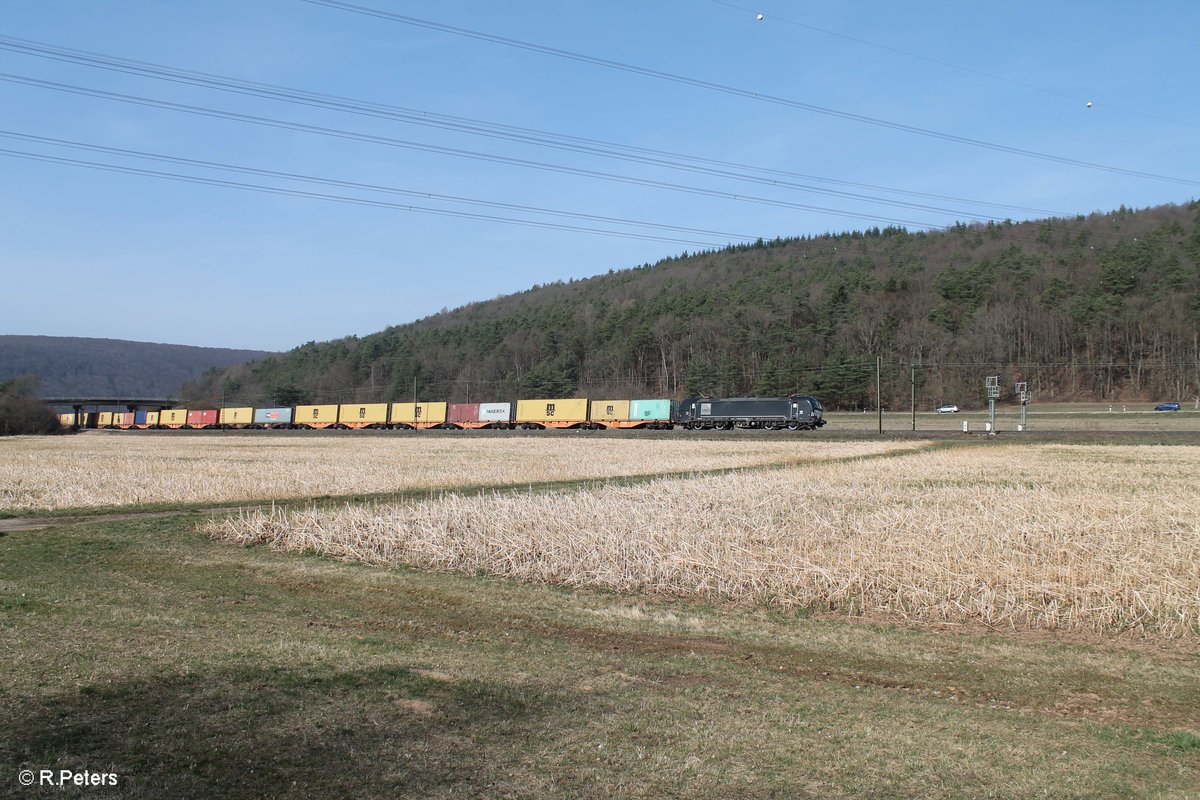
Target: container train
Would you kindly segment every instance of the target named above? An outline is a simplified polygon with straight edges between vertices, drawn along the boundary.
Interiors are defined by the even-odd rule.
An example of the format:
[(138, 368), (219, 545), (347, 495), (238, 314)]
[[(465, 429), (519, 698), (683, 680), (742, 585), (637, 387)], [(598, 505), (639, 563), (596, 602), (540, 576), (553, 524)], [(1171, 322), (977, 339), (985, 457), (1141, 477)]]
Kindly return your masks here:
[(245, 407), (163, 409), (159, 411), (87, 412), (59, 414), (59, 422), (65, 427), (118, 429), (484, 429), (670, 429), (678, 426), (691, 430), (731, 430), (735, 428), (811, 430), (824, 426), (823, 409), (817, 397), (793, 395), (781, 398), (690, 398), (681, 402), (668, 399), (594, 400), (575, 398), (549, 398), (487, 403), (405, 402), (392, 403), (304, 405), (265, 408)]

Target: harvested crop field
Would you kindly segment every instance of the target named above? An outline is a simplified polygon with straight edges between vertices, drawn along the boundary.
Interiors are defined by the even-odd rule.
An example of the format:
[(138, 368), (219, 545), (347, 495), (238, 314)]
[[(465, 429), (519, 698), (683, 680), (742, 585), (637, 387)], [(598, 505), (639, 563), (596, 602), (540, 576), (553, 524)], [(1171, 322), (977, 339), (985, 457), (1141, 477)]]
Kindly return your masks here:
[(869, 442), (824, 443), (791, 434), (771, 440), (747, 440), (603, 438), (603, 434), (471, 437), (440, 433), (365, 437), (342, 433), (328, 436), (274, 436), (269, 431), (261, 435), (130, 435), (100, 433), (61, 437), (17, 437), (0, 441), (0, 511), (218, 503), (475, 486), (496, 486), (723, 469), (800, 461), (813, 463), (920, 447), (925, 443)]
[(1200, 447), (1010, 445), (907, 453), (881, 460), (831, 461), (816, 468), (794, 467), (550, 493), (499, 493), (355, 507), (251, 513), (209, 523), (209, 532), (223, 540), (387, 565), (411, 564), (434, 570), (490, 573), (530, 581), (942, 621), (970, 621), (1005, 627), (1131, 630), (1155, 636), (1200, 636), (1200, 501), (1193, 478), (1200, 469)]

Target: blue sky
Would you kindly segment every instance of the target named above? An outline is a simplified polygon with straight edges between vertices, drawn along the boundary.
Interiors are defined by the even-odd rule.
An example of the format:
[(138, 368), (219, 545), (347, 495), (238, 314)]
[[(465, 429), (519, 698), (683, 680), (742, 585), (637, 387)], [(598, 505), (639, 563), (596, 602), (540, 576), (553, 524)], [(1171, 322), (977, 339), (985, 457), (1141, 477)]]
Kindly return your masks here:
[[(1200, 194), (1200, 113), (1195, 105), (1200, 4), (1193, 2), (829, 3), (735, 0), (588, 3), (358, 0), (355, 5), (430, 23), (426, 26), (297, 0), (182, 2), (11, 0), (0, 5), (0, 205), (0, 333), (88, 336), (270, 350), (375, 330), (541, 283), (593, 275), (748, 237), (784, 237), (899, 223), (915, 229), (990, 218), (1014, 220), (1188, 201)], [(388, 106), (388, 114), (372, 116), (197, 86), (30, 54), (46, 46), (193, 72)], [(496, 137), (497, 125), (594, 141), (590, 149), (647, 148), (691, 171)], [(453, 216), (172, 180), (65, 164), (61, 159), (444, 211)], [(500, 223), (479, 215), (619, 232), (619, 236)], [(583, 55), (610, 66), (497, 42), (497, 38)], [(396, 108), (426, 122), (456, 117), (455, 130), (396, 119)], [(1044, 159), (962, 142), (961, 138), (1041, 154)], [(212, 169), (195, 161), (258, 170), (259, 174)], [(162, 102), (209, 110), (203, 115), (164, 108)], [(530, 208), (589, 215), (587, 219), (533, 213)], [(94, 95), (98, 91), (138, 98), (139, 104)], [(272, 121), (269, 126), (230, 119), (238, 114)], [(130, 151), (192, 162), (145, 160)]]

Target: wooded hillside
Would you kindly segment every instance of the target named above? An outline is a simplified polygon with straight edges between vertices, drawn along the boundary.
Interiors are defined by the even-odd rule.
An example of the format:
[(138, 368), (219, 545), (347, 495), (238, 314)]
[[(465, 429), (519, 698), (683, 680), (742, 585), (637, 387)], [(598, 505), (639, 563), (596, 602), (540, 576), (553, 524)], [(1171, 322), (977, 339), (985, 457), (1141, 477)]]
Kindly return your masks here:
[(120, 397), (165, 398), (177, 396), (182, 382), (202, 375), (206, 370), (225, 367), (269, 355), (262, 351), (213, 348), (93, 338), (37, 336), (0, 335), (0, 382), (26, 375), (38, 376), (42, 397)]
[(541, 396), (638, 397), (814, 393), (834, 408), (874, 407), (876, 357), (881, 357), (884, 406), (907, 407), (914, 374), (919, 404), (948, 401), (979, 405), (985, 376), (998, 374), (1009, 395), (1014, 381), (1027, 381), (1035, 400), (1189, 398), (1200, 392), (1200, 202), (1031, 222), (957, 226), (945, 231), (912, 233), (895, 228), (772, 241), (673, 258), (584, 280), (543, 286), (446, 312), (367, 336), (305, 345), (281, 355), (207, 375), (184, 388), (189, 401), (264, 403), (420, 400), (495, 400)]

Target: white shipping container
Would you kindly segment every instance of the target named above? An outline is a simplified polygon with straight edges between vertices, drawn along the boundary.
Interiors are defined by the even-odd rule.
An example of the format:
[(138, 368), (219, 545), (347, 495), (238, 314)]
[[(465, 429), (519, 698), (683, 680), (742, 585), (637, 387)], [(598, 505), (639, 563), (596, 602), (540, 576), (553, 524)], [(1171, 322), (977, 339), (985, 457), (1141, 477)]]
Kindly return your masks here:
[(479, 416), (479, 421), (494, 422), (507, 422), (511, 420), (512, 416), (512, 403), (485, 403), (480, 405)]

